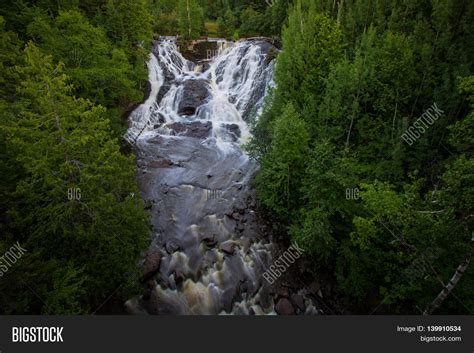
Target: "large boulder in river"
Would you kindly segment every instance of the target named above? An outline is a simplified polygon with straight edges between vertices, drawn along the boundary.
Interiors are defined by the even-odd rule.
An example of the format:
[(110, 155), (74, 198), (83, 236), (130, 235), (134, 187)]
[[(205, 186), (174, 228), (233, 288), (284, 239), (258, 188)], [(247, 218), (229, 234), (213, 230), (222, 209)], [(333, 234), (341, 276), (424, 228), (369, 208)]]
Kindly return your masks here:
[(235, 251), (235, 243), (231, 241), (227, 241), (221, 244), (220, 245), (220, 250), (225, 253), (229, 255), (232, 255)]
[(178, 107), (178, 114), (190, 116), (195, 115), (197, 108), (208, 101), (210, 94), (208, 88), (208, 83), (204, 80), (195, 79), (197, 80), (188, 80), (183, 83), (183, 95)]
[(301, 295), (297, 294), (293, 294), (291, 297), (291, 300), (295, 307), (299, 309), (302, 312), (304, 312), (306, 308), (305, 304), (304, 299)]
[(285, 298), (281, 298), (277, 303), (275, 307), (275, 311), (280, 315), (294, 315), (295, 313), (294, 307), (293, 306), (289, 300)]
[(221, 128), (222, 127), (227, 131), (229, 139), (233, 142), (235, 142), (241, 137), (241, 133), (239, 125), (235, 124), (221, 124)]
[(205, 122), (196, 121), (189, 123), (185, 123), (177, 122), (170, 124), (166, 125), (166, 127), (174, 131), (176, 135), (191, 137), (202, 139), (205, 139), (211, 135), (212, 129), (212, 123), (208, 121), (209, 122)]
[(152, 276), (159, 271), (162, 256), (161, 252), (158, 250), (152, 250), (147, 253), (143, 267), (144, 275), (144, 280), (146, 280), (152, 277)]

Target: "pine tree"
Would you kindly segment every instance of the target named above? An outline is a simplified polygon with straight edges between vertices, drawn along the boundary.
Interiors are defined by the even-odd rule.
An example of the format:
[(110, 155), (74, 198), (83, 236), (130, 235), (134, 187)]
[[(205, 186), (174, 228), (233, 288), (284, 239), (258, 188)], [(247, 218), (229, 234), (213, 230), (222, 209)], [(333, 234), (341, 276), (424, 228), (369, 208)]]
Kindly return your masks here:
[[(13, 195), (12, 207), (9, 211), (13, 221), (23, 233), (17, 235), (26, 249), (35, 249), (33, 257), (48, 267), (52, 263), (56, 269), (41, 286), (41, 296), (49, 298), (48, 303), (40, 309), (44, 312), (64, 313), (82, 311), (91, 311), (120, 286), (126, 289), (120, 293), (129, 292), (137, 278), (136, 261), (140, 251), (144, 248), (147, 234), (146, 217), (140, 200), (133, 196), (138, 191), (134, 181), (134, 159), (122, 155), (116, 140), (111, 137), (109, 123), (104, 114), (104, 108), (95, 106), (88, 101), (72, 96), (72, 87), (67, 83), (69, 78), (64, 74), (62, 64), (54, 65), (51, 56), (45, 56), (34, 44), (29, 43), (24, 52), (25, 63), (16, 67), (21, 79), (17, 100), (11, 109), (17, 112), (16, 118), (4, 127), (8, 135), (7, 144), (16, 155), (16, 161), (24, 171)], [(59, 284), (67, 286), (60, 291)], [(68, 302), (69, 294), (75, 299)]]

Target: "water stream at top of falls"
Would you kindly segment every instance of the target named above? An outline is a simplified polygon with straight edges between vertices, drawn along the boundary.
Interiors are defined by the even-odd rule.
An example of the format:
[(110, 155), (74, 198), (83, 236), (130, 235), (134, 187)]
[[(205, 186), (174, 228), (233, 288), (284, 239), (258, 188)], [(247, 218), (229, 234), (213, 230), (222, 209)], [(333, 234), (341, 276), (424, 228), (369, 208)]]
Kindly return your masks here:
[[(149, 290), (148, 295), (130, 299), (127, 303), (129, 312), (145, 312), (155, 314), (274, 314), (274, 299), (271, 286), (262, 278), (262, 274), (273, 262), (274, 245), (263, 233), (254, 210), (255, 196), (249, 184), (258, 167), (242, 150), (242, 145), (251, 137), (247, 123), (251, 118), (258, 117), (268, 87), (272, 84), (273, 62), (266, 57), (273, 46), (265, 40), (250, 40), (233, 43), (220, 40), (215, 43), (218, 55), (210, 60), (195, 64), (183, 58), (174, 40), (167, 39), (155, 43), (148, 65), (150, 88), (149, 98), (131, 114), (127, 139), (135, 144), (138, 169), (137, 177), (141, 195), (150, 209), (153, 234), (148, 254), (154, 254), (161, 259), (159, 269), (147, 283)], [(305, 310), (310, 312), (316, 309), (308, 302)]]

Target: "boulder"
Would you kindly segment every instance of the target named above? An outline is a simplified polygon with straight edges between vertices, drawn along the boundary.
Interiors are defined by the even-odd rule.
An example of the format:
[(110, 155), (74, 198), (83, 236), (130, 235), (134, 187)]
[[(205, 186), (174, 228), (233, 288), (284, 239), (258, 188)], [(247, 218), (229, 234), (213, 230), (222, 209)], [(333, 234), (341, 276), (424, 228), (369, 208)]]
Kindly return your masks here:
[(285, 298), (281, 298), (277, 303), (275, 307), (275, 311), (280, 315), (293, 315), (296, 313), (295, 312), (294, 308), (289, 300)]
[(240, 220), (242, 218), (240, 214), (241, 213), (235, 212), (232, 213), (232, 218), (236, 220)]
[(154, 129), (157, 129), (161, 127), (161, 125), (165, 123), (166, 121), (165, 117), (160, 113), (158, 111), (157, 115), (158, 119), (156, 120), (154, 125), (153, 126)]
[(289, 297), (289, 288), (285, 286), (281, 286), (278, 290), (278, 294), (280, 297), (287, 298)]
[(175, 283), (178, 284), (182, 283), (185, 279), (185, 275), (183, 271), (179, 269), (176, 269), (174, 273)]
[(227, 131), (232, 142), (236, 142), (241, 136), (241, 134), (240, 127), (236, 124), (222, 124), (221, 127), (225, 128)]
[(228, 242), (221, 243), (220, 246), (220, 250), (227, 254), (232, 255), (235, 251), (235, 243), (231, 241), (226, 241)]
[(187, 315), (186, 309), (183, 304), (174, 298), (170, 298), (167, 300), (161, 296), (157, 290), (153, 290), (150, 295), (150, 297), (145, 306), (148, 313), (154, 315)]
[(291, 300), (294, 305), (301, 311), (304, 312), (305, 310), (305, 305), (304, 300), (302, 296), (298, 294), (295, 294), (291, 296)]
[(218, 43), (215, 41), (211, 41), (199, 39), (198, 40), (188, 41), (180, 40), (178, 43), (180, 51), (184, 58), (194, 63), (198, 63), (211, 60), (217, 53), (218, 47)]
[(143, 267), (144, 276), (144, 280), (148, 280), (149, 279), (155, 274), (159, 271), (162, 255), (160, 251), (158, 250), (152, 250), (147, 253)]
[(211, 134), (212, 130), (212, 122), (205, 122), (205, 123), (198, 121), (193, 121), (195, 122), (187, 123), (176, 122), (168, 125), (166, 127), (173, 130), (175, 134), (182, 136), (192, 137), (202, 139), (208, 138)]
[(210, 64), (206, 62), (205, 61), (202, 65), (202, 72), (205, 72), (210, 69)]
[(188, 80), (183, 82), (183, 93), (182, 98), (178, 106), (178, 114), (183, 115), (190, 116), (195, 115), (197, 108), (203, 104), (206, 103), (210, 95), (207, 82), (204, 80), (197, 79), (195, 80)]

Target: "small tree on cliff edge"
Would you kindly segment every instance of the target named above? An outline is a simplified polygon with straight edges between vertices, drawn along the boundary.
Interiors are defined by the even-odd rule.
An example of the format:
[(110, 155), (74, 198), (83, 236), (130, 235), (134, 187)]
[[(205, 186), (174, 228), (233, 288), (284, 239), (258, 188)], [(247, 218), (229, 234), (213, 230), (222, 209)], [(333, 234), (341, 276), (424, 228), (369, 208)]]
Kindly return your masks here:
[(201, 8), (196, 0), (180, 0), (178, 4), (179, 18), (179, 29), (180, 33), (184, 38), (189, 39), (198, 38), (203, 31), (204, 25), (204, 13), (202, 8)]

